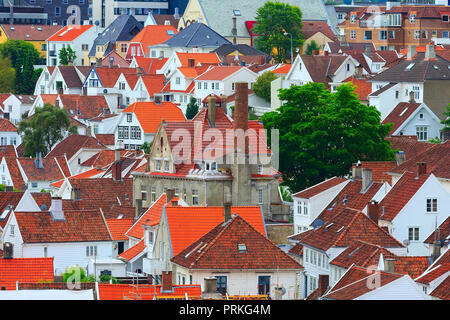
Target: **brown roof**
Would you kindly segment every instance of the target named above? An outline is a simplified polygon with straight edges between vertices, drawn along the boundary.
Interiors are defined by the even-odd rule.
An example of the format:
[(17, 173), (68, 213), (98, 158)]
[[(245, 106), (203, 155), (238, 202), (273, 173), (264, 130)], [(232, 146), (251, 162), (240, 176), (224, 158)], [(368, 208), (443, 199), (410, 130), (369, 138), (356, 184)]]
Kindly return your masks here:
[(8, 119), (0, 118), (0, 132), (15, 132), (17, 131), (17, 127), (13, 124)]
[(68, 88), (81, 88), (83, 85), (84, 79), (85, 78), (81, 79), (79, 74), (78, 74), (75, 66), (59, 66), (56, 68), (58, 68)]
[(347, 58), (346, 56), (340, 56), (342, 55), (334, 56), (301, 55), (301, 58), (311, 77), (314, 82), (323, 83), (327, 86), (330, 81), (332, 76)]
[[(381, 183), (387, 182), (387, 183), (391, 184), (392, 180), (392, 176), (387, 173), (389, 172), (397, 166), (397, 162), (393, 161), (362, 161), (360, 167), (363, 169), (368, 169), (372, 170), (372, 179), (374, 182)], [(352, 167), (356, 167), (356, 163), (355, 165), (354, 163)]]
[(393, 125), (391, 130), (388, 135), (393, 135), (395, 131), (400, 128), (401, 125), (407, 121), (412, 114), (421, 106), (421, 103), (415, 103), (401, 102), (394, 108), (382, 122), (382, 124), (387, 124), (392, 123)]
[[(220, 224), (176, 255), (170, 260), (175, 263), (191, 269), (278, 269), (302, 269), (303, 267), (268, 239), (242, 218), (240, 216), (234, 215), (231, 220)], [(244, 250), (239, 249), (240, 244), (245, 246)]]
[(407, 161), (410, 159), (414, 158), (420, 154), (436, 145), (434, 144), (417, 140), (417, 136), (392, 136), (385, 139), (391, 142), (391, 148), (394, 150), (403, 151), (405, 154), (405, 160)]
[(37, 168), (35, 163), (35, 159), (31, 158), (17, 158), (25, 174), (29, 181), (56, 181), (64, 178), (63, 172), (65, 168), (61, 168), (58, 166), (66, 162), (64, 157), (59, 157), (56, 160), (55, 157), (42, 158), (43, 168)]
[(293, 195), (295, 197), (301, 198), (308, 199), (317, 195), (323, 192), (344, 182), (348, 180), (342, 178), (336, 177), (332, 178), (324, 181), (311, 187), (304, 190)]
[(114, 145), (115, 143), (115, 138), (114, 134), (95, 134), (95, 138), (96, 137), (98, 141), (104, 145)]
[(70, 117), (74, 117), (76, 116), (80, 119), (88, 119), (100, 116), (101, 115), (109, 114), (110, 110), (107, 102), (105, 96), (90, 96), (71, 94), (60, 94), (59, 97), (61, 101), (62, 105), (67, 111)]
[(320, 32), (326, 36), (331, 40), (336, 40), (336, 36), (329, 26), (327, 22), (325, 21), (309, 21), (303, 20), (303, 25), (302, 32), (304, 39), (308, 39), (312, 36), (318, 32)]
[(91, 136), (74, 134), (70, 135), (63, 140), (58, 143), (48, 154), (45, 158), (52, 158), (56, 156), (62, 156), (66, 155), (67, 159), (70, 160), (81, 148), (90, 149), (105, 149), (106, 147), (97, 139)]
[(22, 25), (18, 24), (14, 25), (3, 24), (0, 25), (8, 39), (13, 40), (38, 41), (44, 41), (62, 29), (62, 26), (56, 25)]
[(450, 240), (450, 216), (448, 216), (446, 220), (439, 225), (437, 230), (432, 233), (424, 242), (429, 244), (433, 243), (437, 240), (441, 242), (441, 244), (445, 245), (449, 245), (448, 244)]
[(112, 241), (112, 239), (107, 227), (106, 223), (100, 211), (96, 210), (85, 210), (81, 211), (64, 211), (65, 221), (54, 221), (50, 212), (15, 212), (15, 215), (22, 239), (25, 243), (70, 242)]

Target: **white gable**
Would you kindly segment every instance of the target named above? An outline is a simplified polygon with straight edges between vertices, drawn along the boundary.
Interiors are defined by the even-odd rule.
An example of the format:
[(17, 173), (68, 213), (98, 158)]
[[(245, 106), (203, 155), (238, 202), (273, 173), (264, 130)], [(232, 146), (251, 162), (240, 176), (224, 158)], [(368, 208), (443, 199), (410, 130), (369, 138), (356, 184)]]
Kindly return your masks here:
[(26, 190), (23, 195), (21, 199), (15, 209), (15, 211), (20, 212), (40, 212), (41, 210), (29, 191), (30, 190)]

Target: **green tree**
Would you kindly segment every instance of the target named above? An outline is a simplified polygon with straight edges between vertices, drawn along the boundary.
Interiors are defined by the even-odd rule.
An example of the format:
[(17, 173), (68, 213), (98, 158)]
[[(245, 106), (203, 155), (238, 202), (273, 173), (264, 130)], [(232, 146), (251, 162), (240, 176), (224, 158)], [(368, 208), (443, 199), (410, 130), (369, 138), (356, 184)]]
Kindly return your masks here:
[(296, 47), (300, 47), (303, 42), (303, 37), (301, 31), (303, 26), (302, 21), (302, 11), (296, 6), (292, 6), (288, 4), (275, 1), (276, 2), (267, 2), (261, 7), (257, 9), (256, 18), (256, 23), (252, 30), (258, 36), (255, 41), (256, 48), (274, 57), (277, 62), (284, 62), (290, 58), (291, 48), (291, 34), (292, 36), (292, 47), (294, 52)]
[(77, 265), (75, 266), (68, 266), (63, 274), (63, 282), (73, 281), (74, 282), (95, 282), (95, 277), (92, 275), (86, 276), (86, 273), (83, 268), (82, 268)]
[(447, 105), (446, 112), (444, 112), (444, 116), (446, 116), (446, 118), (440, 122), (444, 125), (443, 131), (450, 131), (450, 103)]
[(33, 156), (38, 152), (42, 152), (44, 155), (48, 153), (55, 144), (63, 138), (65, 133), (70, 129), (70, 121), (66, 110), (64, 109), (58, 108), (50, 104), (46, 104), (41, 108), (36, 108), (35, 112), (33, 116), (20, 122), (18, 126), (18, 133), (21, 135), (24, 148), (24, 156)]
[(14, 93), (21, 94), (32, 94), (34, 91), (36, 82), (43, 69), (35, 69), (34, 66), (42, 62), (39, 53), (32, 44), (21, 40), (9, 40), (0, 45), (0, 53), (1, 57), (10, 59), (11, 65), (15, 70), (14, 87)]
[(269, 102), (271, 101), (271, 82), (277, 78), (278, 78), (274, 73), (270, 71), (266, 71), (258, 77), (256, 81), (253, 85), (253, 90), (257, 96), (258, 96)]
[(307, 46), (305, 52), (306, 55), (312, 55), (314, 51), (316, 51), (320, 50), (320, 48), (316, 41), (312, 40)]
[(192, 119), (196, 116), (199, 111), (199, 107), (197, 103), (197, 101), (194, 97), (190, 97), (190, 100), (187, 106), (186, 112), (185, 115), (188, 120)]
[(145, 152), (145, 154), (149, 154), (151, 149), (151, 143), (147, 142), (144, 142), (142, 146), (139, 148)]
[(9, 93), (14, 91), (15, 73), (15, 69), (11, 67), (11, 62), (9, 58), (4, 58), (0, 57), (0, 75), (1, 73), (0, 82), (0, 92)]
[(60, 64), (65, 66), (71, 64), (69, 63), (73, 63), (76, 58), (76, 54), (74, 50), (69, 45), (67, 48), (63, 47), (62, 50), (61, 48), (58, 54), (59, 58), (59, 62)]
[(344, 84), (338, 87), (336, 92), (332, 94), (320, 83), (309, 83), (303, 86), (293, 86), (288, 89), (281, 89), (279, 96), (284, 103), (276, 111), (267, 113), (262, 116), (262, 121), (266, 129), (279, 129), (279, 150), (280, 170), (283, 174), (284, 182), (291, 190), (301, 190), (333, 176), (341, 176), (347, 174), (352, 164), (359, 160), (363, 161), (374, 160), (394, 160), (394, 152), (385, 138), (389, 133), (391, 125), (380, 125), (380, 112), (373, 107), (364, 105), (359, 101), (352, 84)]

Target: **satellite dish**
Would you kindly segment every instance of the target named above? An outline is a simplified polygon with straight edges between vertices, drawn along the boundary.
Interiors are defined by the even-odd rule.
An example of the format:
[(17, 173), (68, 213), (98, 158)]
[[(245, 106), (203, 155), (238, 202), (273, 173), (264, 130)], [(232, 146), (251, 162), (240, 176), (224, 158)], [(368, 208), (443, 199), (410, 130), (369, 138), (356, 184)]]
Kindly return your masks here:
[(324, 226), (324, 221), (320, 219), (318, 219), (314, 221), (313, 224), (313, 228), (316, 229), (322, 226), (323, 224)]
[(47, 211), (48, 208), (46, 204), (42, 204), (40, 207), (41, 211)]
[(409, 240), (404, 240), (403, 243), (405, 246), (409, 246), (410, 242)]
[(103, 91), (104, 94), (108, 93), (108, 91), (109, 90), (105, 89)]
[(99, 26), (99, 24), (100, 24), (98, 20), (97, 20), (93, 23), (97, 26)]

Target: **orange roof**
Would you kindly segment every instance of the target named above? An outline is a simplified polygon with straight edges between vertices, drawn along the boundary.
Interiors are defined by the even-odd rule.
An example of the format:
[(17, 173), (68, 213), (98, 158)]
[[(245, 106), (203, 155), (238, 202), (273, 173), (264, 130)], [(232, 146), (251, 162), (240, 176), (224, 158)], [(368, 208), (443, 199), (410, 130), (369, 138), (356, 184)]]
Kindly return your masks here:
[(164, 192), (152, 205), (129, 229), (125, 234), (128, 236), (133, 237), (141, 240), (144, 236), (143, 229), (143, 225), (152, 226), (159, 224), (162, 211), (163, 207), (166, 202), (166, 195)]
[[(171, 38), (172, 36), (178, 33), (177, 29), (170, 25), (148, 25), (143, 28), (129, 43), (141, 43), (142, 46), (145, 53), (150, 52), (148, 47), (154, 45), (161, 44)], [(169, 35), (167, 31), (172, 31), (173, 35)]]
[(135, 56), (134, 58), (138, 66), (143, 70), (145, 74), (156, 74), (156, 71), (161, 69), (166, 62), (167, 62), (168, 58), (146, 58), (142, 56)]
[[(69, 177), (69, 179), (81, 179), (88, 178), (96, 176), (96, 175), (104, 172), (105, 171), (98, 169), (94, 168), (76, 175)], [(64, 181), (64, 179), (60, 180), (51, 184), (53, 186), (59, 188), (61, 187)]]
[(201, 289), (200, 285), (174, 285), (171, 292), (163, 292), (161, 286), (162, 285), (152, 285), (146, 284), (135, 286), (128, 284), (109, 284), (99, 283), (98, 288), (99, 300), (151, 300), (166, 297), (180, 297), (185, 298), (185, 294), (187, 294), (189, 299), (201, 297)]
[(290, 71), (291, 65), (292, 64), (286, 64), (276, 69), (272, 70), (273, 73), (278, 74), (286, 74)]
[(86, 31), (93, 27), (93, 25), (68, 25), (46, 40), (49, 41), (73, 41)]
[[(426, 46), (416, 46), (416, 53), (421, 53), (426, 52)], [(433, 46), (435, 47), (435, 51), (442, 51), (446, 50), (446, 49), (440, 46)], [(399, 54), (406, 55), (407, 55), (407, 49), (409, 48), (405, 48), (399, 52), (401, 53)]]
[(197, 72), (195, 68), (191, 67), (179, 67), (178, 69), (185, 77), (190, 78), (195, 78), (197, 76)]
[[(127, 75), (128, 74), (136, 75), (136, 70), (133, 68), (121, 68), (113, 67), (115, 68), (103, 67), (96, 67), (95, 70), (104, 88), (112, 88), (116, 84), (118, 79), (121, 74)], [(126, 80), (129, 81), (129, 79)]]
[[(224, 218), (224, 207), (171, 207), (167, 206), (165, 209), (172, 248), (173, 255), (175, 256), (184, 249), (217, 226)], [(244, 219), (262, 235), (266, 236), (265, 227), (261, 208), (256, 206), (247, 206), (231, 207), (231, 214), (237, 214)]]
[(161, 104), (157, 104), (153, 102), (135, 102), (121, 112), (128, 113), (134, 113), (138, 119), (139, 122), (145, 134), (146, 133), (156, 133), (160, 124), (163, 119), (166, 121), (184, 121), (185, 117), (183, 113), (179, 107), (175, 104), (171, 102), (161, 102)]
[(148, 74), (150, 75), (145, 75), (141, 76), (143, 82), (145, 86), (150, 97), (153, 97), (155, 93), (157, 93), (161, 92), (164, 86), (164, 82), (165, 78), (164, 75)]
[(239, 71), (245, 67), (237, 66), (217, 66), (210, 69), (202, 74), (195, 79), (198, 80), (222, 80)]
[(177, 52), (177, 56), (180, 62), (182, 67), (187, 67), (188, 65), (188, 60), (190, 59), (194, 59), (194, 65), (197, 66), (199, 62), (201, 64), (207, 63), (212, 64), (218, 63), (216, 64), (220, 64), (220, 60), (216, 53), (187, 53)]
[(118, 257), (124, 259), (122, 260), (130, 261), (145, 250), (146, 246), (143, 238), (141, 241), (140, 241), (135, 245), (131, 247), (125, 251), (118, 255)]
[(40, 96), (43, 101), (44, 104), (49, 103), (53, 105), (54, 105), (56, 100), (58, 96), (57, 94), (41, 94)]
[(0, 287), (4, 287), (8, 290), (16, 290), (16, 281), (31, 283), (36, 283), (40, 281), (53, 281), (54, 277), (53, 264), (53, 257), (49, 258), (24, 258), (4, 259), (0, 259)]
[(125, 236), (125, 232), (130, 228), (133, 223), (133, 219), (107, 219), (106, 221), (109, 229), (112, 236), (113, 240), (127, 240), (129, 239)]

